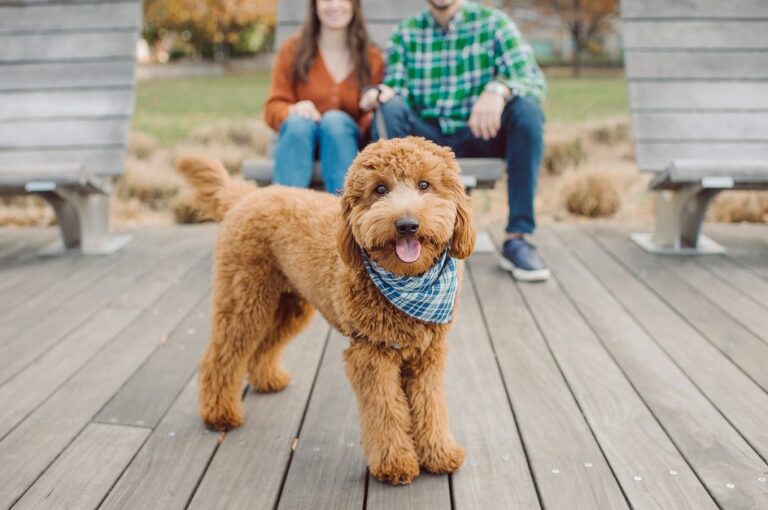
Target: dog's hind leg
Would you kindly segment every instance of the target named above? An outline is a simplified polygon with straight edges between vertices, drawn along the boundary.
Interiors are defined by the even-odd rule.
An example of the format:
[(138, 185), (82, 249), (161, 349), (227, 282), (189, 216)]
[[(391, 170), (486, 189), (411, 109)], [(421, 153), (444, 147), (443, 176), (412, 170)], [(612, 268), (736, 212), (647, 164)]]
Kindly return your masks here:
[(281, 356), (287, 343), (308, 325), (313, 315), (314, 310), (305, 299), (294, 293), (283, 293), (280, 297), (272, 326), (251, 356), (248, 369), (249, 375), (249, 383), (251, 387), (260, 392), (274, 392), (279, 391), (286, 387), (290, 380), (290, 375), (282, 365)]
[[(272, 327), (280, 295), (279, 282), (275, 282), (275, 271), (267, 263), (255, 266), (258, 270), (250, 269), (216, 270), (215, 289), (211, 339), (199, 369), (199, 400), (201, 417), (207, 426), (216, 430), (228, 430), (243, 424), (243, 412), (241, 399), (243, 383), (248, 360)], [(227, 263), (218, 263), (222, 267), (227, 268)]]

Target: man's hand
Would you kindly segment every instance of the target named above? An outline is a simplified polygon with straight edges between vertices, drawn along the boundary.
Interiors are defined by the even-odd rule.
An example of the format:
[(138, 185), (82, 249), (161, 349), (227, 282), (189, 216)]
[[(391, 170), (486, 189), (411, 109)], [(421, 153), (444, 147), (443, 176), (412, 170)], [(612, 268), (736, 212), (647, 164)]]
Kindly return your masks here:
[(290, 114), (296, 114), (302, 117), (319, 122), (321, 119), (321, 115), (312, 101), (307, 100), (303, 100), (296, 103), (290, 106), (288, 110)]
[(504, 107), (504, 98), (499, 94), (488, 92), (483, 92), (474, 104), (468, 123), (470, 129), (474, 136), (486, 140), (490, 140), (496, 136), (501, 126), (501, 117)]
[(394, 90), (386, 85), (381, 84), (374, 88), (370, 88), (361, 96), (359, 104), (360, 109), (367, 112), (377, 108), (377, 102), (386, 103), (395, 96)]

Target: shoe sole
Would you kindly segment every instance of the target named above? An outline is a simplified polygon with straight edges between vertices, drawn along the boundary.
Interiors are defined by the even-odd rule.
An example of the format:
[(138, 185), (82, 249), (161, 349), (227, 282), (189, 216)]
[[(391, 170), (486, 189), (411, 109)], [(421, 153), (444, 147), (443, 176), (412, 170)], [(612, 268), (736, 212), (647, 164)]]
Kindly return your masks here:
[(537, 270), (524, 270), (515, 266), (508, 260), (502, 256), (497, 260), (501, 268), (511, 273), (516, 280), (530, 282), (547, 280), (550, 276), (550, 271), (548, 268)]

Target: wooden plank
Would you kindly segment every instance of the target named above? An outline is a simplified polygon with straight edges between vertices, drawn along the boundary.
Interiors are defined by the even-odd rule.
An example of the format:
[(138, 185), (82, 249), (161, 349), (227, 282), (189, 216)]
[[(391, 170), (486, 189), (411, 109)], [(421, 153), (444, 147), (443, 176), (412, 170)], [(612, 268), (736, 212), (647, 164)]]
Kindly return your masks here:
[(190, 498), (220, 440), (224, 440), (224, 436), (206, 430), (198, 415), (197, 394), (197, 378), (193, 377), (169, 411), (154, 431), (105, 499), (100, 509), (131, 509), (155, 508), (169, 510), (186, 508)]
[(508, 392), (513, 405), (529, 462), (533, 471), (543, 506), (548, 509), (597, 508), (629, 508), (605, 458), (532, 317), (515, 285), (499, 274), (494, 255), (475, 255), (470, 259), (470, 270)]
[(662, 262), (690, 286), (709, 299), (712, 304), (722, 310), (746, 328), (754, 335), (768, 343), (768, 311), (750, 298), (736, 286), (731, 285), (717, 278), (713, 277), (712, 273), (702, 268), (699, 264), (673, 259), (667, 259)]
[(71, 441), (135, 370), (155, 349), (166, 335), (170, 334), (191, 308), (209, 288), (210, 260), (206, 259), (196, 265), (182, 281), (157, 302), (157, 307), (143, 313), (62, 386), (34, 412), (0, 442), (0, 458), (5, 459), (0, 465), (0, 506), (5, 507), (13, 503)]
[(299, 435), (299, 442), (291, 460), (277, 509), (311, 508), (360, 509), (364, 507), (366, 478), (366, 462), (361, 446), (356, 401), (346, 377), (342, 352), (349, 342), (334, 330), (330, 335), (307, 411)]
[(279, 497), (282, 482), (292, 456), (292, 442), (299, 434), (302, 418), (312, 392), (312, 388), (327, 341), (330, 328), (318, 313), (308, 328), (288, 344), (284, 359), (285, 366), (292, 375), (291, 382), (287, 388), (277, 394), (258, 394), (250, 391), (244, 399), (245, 425), (228, 433), (226, 439), (217, 450), (198, 487), (190, 504), (190, 509), (274, 509)]
[(764, 10), (763, 19), (745, 20), (711, 20), (627, 20), (622, 24), (623, 46), (629, 49), (646, 48), (671, 49), (741, 49), (762, 50), (755, 55), (755, 64), (768, 58), (768, 53), (763, 52), (768, 45), (768, 21)]
[(162, 343), (148, 360), (137, 370), (120, 390), (95, 418), (96, 422), (143, 426), (154, 428), (178, 395), (195, 370), (209, 337), (211, 303), (209, 298), (199, 302), (170, 336)]
[(0, 121), (31, 119), (48, 119), (74, 117), (80, 118), (87, 117), (120, 116), (129, 117), (132, 113), (134, 102), (134, 94), (131, 88), (111, 90), (77, 90), (42, 92), (16, 92), (0, 94), (3, 100), (0, 104)]
[(26, 149), (42, 147), (53, 148), (110, 145), (124, 146), (127, 142), (127, 138), (130, 125), (130, 118), (118, 118), (116, 119), (72, 120), (63, 119), (57, 120), (34, 121), (0, 122), (0, 150), (21, 148)]
[(91, 357), (102, 348), (140, 313), (137, 309), (121, 309), (108, 307), (101, 310), (73, 331), (34, 362), (0, 387), (0, 401), (4, 402), (2, 413), (0, 417), (0, 437), (3, 437), (29, 413), (50, 395), (68, 378), (80, 368)]
[(739, 265), (726, 257), (702, 257), (697, 261), (700, 265), (706, 268), (716, 277), (722, 281), (727, 283), (742, 291), (746, 295), (755, 302), (768, 309), (768, 281), (758, 278), (747, 269)]
[(658, 172), (666, 169), (674, 159), (699, 159), (724, 160), (743, 159), (768, 160), (768, 145), (764, 142), (748, 142), (740, 143), (711, 141), (693, 142), (640, 142), (635, 145), (635, 153), (638, 167), (642, 170)]
[(126, 148), (90, 148), (88, 149), (26, 150), (0, 151), (0, 168), (6, 166), (18, 168), (19, 165), (28, 164), (32, 165), (41, 164), (47, 164), (72, 163), (81, 164), (90, 171), (97, 175), (119, 175), (123, 173), (123, 164)]
[(629, 80), (644, 79), (691, 79), (710, 80), (714, 79), (727, 80), (768, 80), (768, 53), (735, 50), (729, 51), (707, 51), (703, 50), (687, 51), (664, 52), (653, 50), (647, 51), (630, 49), (625, 51), (625, 67), (626, 75)]
[(436, 475), (422, 471), (418, 478), (409, 486), (393, 488), (384, 484), (379, 483), (369, 475), (367, 498), (365, 510), (387, 510), (391, 509), (406, 510), (435, 510), (451, 508), (451, 503), (447, 477), (443, 475)]
[(705, 231), (709, 234), (714, 236), (727, 246), (726, 257), (738, 263), (749, 270), (755, 276), (759, 276), (768, 281), (768, 242), (764, 241), (768, 230), (767, 226), (743, 223), (741, 224), (705, 225)]
[[(566, 239), (581, 260), (623, 306), (718, 409), (764, 459), (768, 459), (768, 432), (764, 425), (765, 410), (768, 406), (768, 395), (683, 318), (672, 309), (644, 283), (653, 269), (634, 275), (616, 254), (606, 252), (594, 241), (569, 235)], [(591, 234), (597, 229), (590, 229)]]
[[(695, 477), (679, 452), (594, 333), (555, 280), (550, 280), (537, 285), (522, 285), (520, 289), (574, 395), (626, 496), (632, 508), (716, 508), (707, 493)], [(670, 468), (686, 475), (670, 476)]]
[(11, 63), (20, 63), (34, 61), (63, 61), (70, 60), (121, 57), (125, 58), (133, 56), (138, 35), (137, 31), (131, 29), (124, 31), (105, 32), (17, 35), (0, 35), (0, 64)]
[(768, 372), (765, 368), (768, 364), (768, 344), (763, 342), (742, 326), (715, 306), (706, 298), (686, 284), (679, 276), (659, 263), (659, 257), (647, 254), (634, 244), (625, 236), (616, 232), (599, 230), (599, 239), (610, 251), (614, 253), (641, 279), (706, 338), (764, 389), (768, 391)]
[(457, 321), (449, 335), (448, 343), (450, 347), (446, 377), (446, 394), (452, 429), (458, 442), (465, 448), (466, 460), (461, 469), (452, 475), (452, 501), (455, 507), (480, 509), (499, 508), (517, 508), (536, 509), (540, 506), (514, 416), (493, 353), (475, 294), (469, 276), (465, 274), (459, 304)]
[(81, 30), (98, 29), (115, 29), (128, 28), (138, 30), (141, 22), (141, 4), (137, 1), (103, 4), (71, 4), (67, 5), (55, 4), (46, 4), (30, 5), (22, 7), (16, 6), (0, 5), (0, 35), (29, 31)]
[[(102, 279), (95, 281), (76, 295), (42, 317), (24, 327), (17, 321), (5, 320), (0, 323), (0, 338), (8, 339), (0, 344), (0, 381), (5, 381), (18, 372), (97, 311), (98, 306), (118, 297), (151, 270), (158, 271), (165, 267), (169, 268), (178, 264), (178, 259), (191, 245), (184, 243), (177, 243), (175, 247), (164, 244), (151, 246), (147, 245), (140, 249), (140, 243), (136, 242), (134, 246), (115, 257), (112, 273), (107, 272)], [(165, 248), (161, 255), (157, 255), (157, 248)], [(36, 319), (32, 314), (30, 321)], [(207, 252), (202, 251), (199, 256)]]
[(102, 499), (149, 434), (149, 430), (141, 428), (90, 424), (85, 429), (29, 490), (14, 508), (19, 509), (46, 508), (97, 508)]
[(47, 90), (71, 88), (86, 88), (91, 89), (105, 87), (120, 87), (127, 89), (133, 87), (134, 73), (134, 63), (130, 58), (121, 60), (109, 60), (90, 62), (49, 63), (3, 65), (0, 74), (0, 92), (18, 91), (43, 89)]
[(623, 0), (620, 4), (622, 17), (657, 18), (735, 18), (739, 17), (748, 18), (766, 18), (765, 5), (762, 0), (732, 0), (725, 2), (718, 0), (694, 0), (682, 2), (669, 2), (665, 0)]
[(633, 115), (633, 133), (635, 141), (669, 141), (673, 140), (704, 141), (729, 141), (733, 142), (750, 141), (768, 141), (768, 114), (759, 112), (746, 112), (741, 111), (728, 113), (710, 112), (656, 112), (650, 113), (638, 112)]
[[(580, 261), (579, 245), (572, 244), (571, 239), (578, 236), (578, 227), (569, 226), (555, 230), (566, 240), (561, 243), (550, 229), (539, 229), (539, 246), (566, 291), (659, 421), (695, 472), (699, 480), (692, 479), (688, 482), (697, 485), (701, 481), (721, 508), (758, 508), (768, 501), (768, 486), (757, 482), (755, 474), (768, 470), (768, 466), (681, 370), (627, 312), (600, 282)], [(737, 488), (729, 489), (727, 483), (733, 483)], [(712, 506), (711, 502), (705, 501), (703, 506)], [(684, 476), (679, 471), (672, 476)]]
[(700, 110), (745, 110), (768, 109), (768, 82), (724, 81), (698, 82), (644, 81), (640, 82), (629, 82), (629, 97), (632, 110), (664, 109), (681, 110), (689, 109)]

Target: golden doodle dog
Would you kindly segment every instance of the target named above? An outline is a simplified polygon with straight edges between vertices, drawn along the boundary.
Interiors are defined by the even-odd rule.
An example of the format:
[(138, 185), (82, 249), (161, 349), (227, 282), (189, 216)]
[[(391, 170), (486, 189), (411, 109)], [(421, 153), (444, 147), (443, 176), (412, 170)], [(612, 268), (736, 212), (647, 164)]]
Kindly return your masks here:
[[(451, 151), (421, 138), (411, 137), (371, 143), (356, 157), (348, 173), (342, 198), (311, 190), (273, 186), (262, 188), (231, 180), (221, 163), (199, 158), (185, 158), (177, 167), (196, 191), (199, 208), (222, 224), (216, 246), (212, 335), (200, 368), (200, 413), (207, 427), (224, 431), (243, 424), (241, 390), (246, 371), (250, 385), (260, 392), (277, 392), (287, 385), (290, 378), (280, 360), (287, 342), (308, 324), (315, 308), (352, 343), (344, 352), (347, 374), (358, 401), (363, 446), (372, 476), (393, 484), (409, 484), (419, 473), (420, 466), (433, 473), (451, 473), (460, 467), (465, 456), (449, 428), (443, 385), (447, 333), (451, 325), (451, 310), (458, 295), (462, 259), (469, 256), (476, 242), (467, 197), (459, 176), (460, 171)], [(379, 277), (421, 285), (425, 275), (434, 275), (452, 290), (438, 320), (430, 321), (419, 315), (432, 304), (411, 301), (406, 312), (381, 290)], [(408, 286), (401, 297), (413, 297)]]

